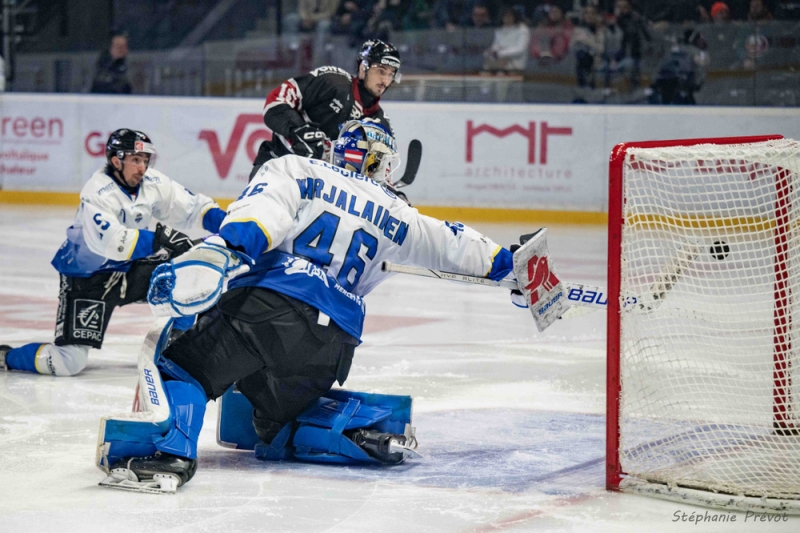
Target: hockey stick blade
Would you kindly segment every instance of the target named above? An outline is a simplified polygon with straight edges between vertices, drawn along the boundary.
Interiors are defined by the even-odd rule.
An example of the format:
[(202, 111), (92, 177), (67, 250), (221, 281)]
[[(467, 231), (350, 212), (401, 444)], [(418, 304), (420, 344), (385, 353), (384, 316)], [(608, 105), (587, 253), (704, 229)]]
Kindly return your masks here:
[(422, 150), (422, 145), (420, 141), (414, 138), (409, 144), (408, 153), (406, 160), (406, 167), (402, 177), (394, 186), (397, 190), (413, 183), (414, 181), (421, 162)]
[(659, 307), (684, 273), (693, 263), (701, 253), (703, 248), (702, 241), (698, 239), (691, 239), (682, 244), (659, 273), (643, 297), (639, 298), (629, 295), (624, 299), (623, 310), (628, 311), (636, 311), (648, 313)]
[[(516, 281), (508, 279), (495, 281), (488, 278), (441, 271), (419, 267), (402, 265), (384, 261), (382, 265), (382, 272), (392, 272), (465, 283), (475, 284), (492, 287), (497, 287), (512, 290), (518, 290), (518, 285)], [(595, 286), (577, 283), (564, 283), (570, 305), (582, 306), (597, 309), (607, 309), (607, 293), (604, 287)]]

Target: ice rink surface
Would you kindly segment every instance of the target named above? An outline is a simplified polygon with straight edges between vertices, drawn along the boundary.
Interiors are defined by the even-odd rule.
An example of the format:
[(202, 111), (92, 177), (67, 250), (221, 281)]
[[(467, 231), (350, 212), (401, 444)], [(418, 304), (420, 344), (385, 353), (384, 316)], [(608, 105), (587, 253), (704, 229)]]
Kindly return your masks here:
[[(695, 531), (800, 531), (800, 519), (777, 523), (755, 522), (741, 513), (708, 511), (708, 516), (735, 514), (736, 521), (692, 523), (678, 519), (707, 509), (604, 491), (605, 315), (597, 312), (557, 323), (539, 335), (528, 312), (512, 307), (504, 290), (398, 275), (383, 284), (366, 298), (368, 313), (363, 344), (358, 348), (346, 388), (362, 391), (411, 395), (414, 399), (414, 423), (424, 459), (394, 467), (364, 468), (257, 461), (250, 452), (231, 450), (216, 445), (217, 406), (210, 402), (200, 440), (198, 473), (175, 495), (149, 495), (99, 488), (103, 473), (93, 464), (100, 416), (130, 410), (136, 381), (136, 357), (151, 320), (146, 304), (116, 309), (102, 351), (91, 350), (87, 369), (72, 379), (0, 371), (0, 532), (277, 532), (414, 532), (567, 531), (586, 532)], [(61, 207), (0, 206), (0, 344), (52, 341), (59, 279), (49, 262), (65, 236), (75, 210)], [(606, 281), (606, 230), (599, 226), (555, 226), (548, 229), (550, 252), (563, 280), (604, 285)], [(472, 223), (473, 227), (506, 246), (535, 227)]]

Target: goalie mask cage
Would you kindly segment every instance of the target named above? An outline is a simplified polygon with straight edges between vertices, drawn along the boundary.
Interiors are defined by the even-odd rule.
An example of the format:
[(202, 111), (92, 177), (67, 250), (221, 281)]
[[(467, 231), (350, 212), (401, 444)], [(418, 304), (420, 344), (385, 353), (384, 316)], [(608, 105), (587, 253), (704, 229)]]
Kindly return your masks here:
[(616, 146), (610, 159), (607, 372), (607, 488), (724, 508), (800, 513), (800, 204), (800, 149), (797, 141), (776, 136), (629, 143)]

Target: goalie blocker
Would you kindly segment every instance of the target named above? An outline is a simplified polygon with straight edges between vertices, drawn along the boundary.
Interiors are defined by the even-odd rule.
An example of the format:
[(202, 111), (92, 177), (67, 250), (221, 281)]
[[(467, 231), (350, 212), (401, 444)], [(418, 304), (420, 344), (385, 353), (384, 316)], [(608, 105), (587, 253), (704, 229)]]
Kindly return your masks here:
[(546, 228), (541, 228), (535, 233), (521, 237), (522, 245), (513, 254), (513, 272), (516, 277), (518, 288), (528, 305), (538, 330), (542, 332), (568, 310), (569, 304), (565, 295), (565, 289), (563, 284), (556, 275), (549, 260), (546, 237)]

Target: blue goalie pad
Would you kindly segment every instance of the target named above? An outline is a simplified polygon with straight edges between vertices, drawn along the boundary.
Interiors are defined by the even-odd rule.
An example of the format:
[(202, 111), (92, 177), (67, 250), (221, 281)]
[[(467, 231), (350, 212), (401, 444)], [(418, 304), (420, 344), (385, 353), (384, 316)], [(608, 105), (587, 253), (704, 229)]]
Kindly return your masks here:
[[(160, 319), (148, 333), (139, 356), (138, 372), (139, 376), (138, 399), (139, 411), (105, 417), (101, 419), (96, 458), (96, 465), (105, 471), (120, 458), (152, 456), (157, 450), (184, 457), (195, 458), (197, 441), (202, 424), (206, 401), (205, 394), (197, 384), (176, 379), (164, 381), (160, 355), (168, 340), (172, 324), (172, 319)], [(174, 372), (165, 372), (170, 376)]]
[(219, 402), (217, 432), (217, 441), (221, 446), (238, 449), (251, 450), (260, 442), (252, 423), (253, 407), (249, 400), (232, 385), (220, 398)]
[[(365, 428), (379, 432), (403, 435), (411, 424), (412, 410), (412, 398), (408, 396), (374, 394), (337, 389), (333, 389), (298, 416), (294, 424), (286, 424), (270, 444), (260, 443), (252, 424), (253, 407), (245, 397), (232, 387), (221, 398), (217, 440), (220, 445), (240, 449), (254, 449), (257, 458), (265, 460), (283, 460), (291, 458), (314, 462), (346, 464), (381, 464), (342, 433), (347, 431)], [(297, 428), (292, 437), (292, 425)]]
[[(362, 404), (357, 398), (350, 397), (338, 401), (327, 398), (321, 398), (312, 406), (304, 411), (297, 419), (299, 426), (292, 441), (295, 458), (305, 461), (342, 464), (365, 463), (380, 463), (343, 434), (343, 431), (376, 426), (392, 414), (391, 408), (370, 407)], [(255, 457), (260, 458), (258, 446)]]

